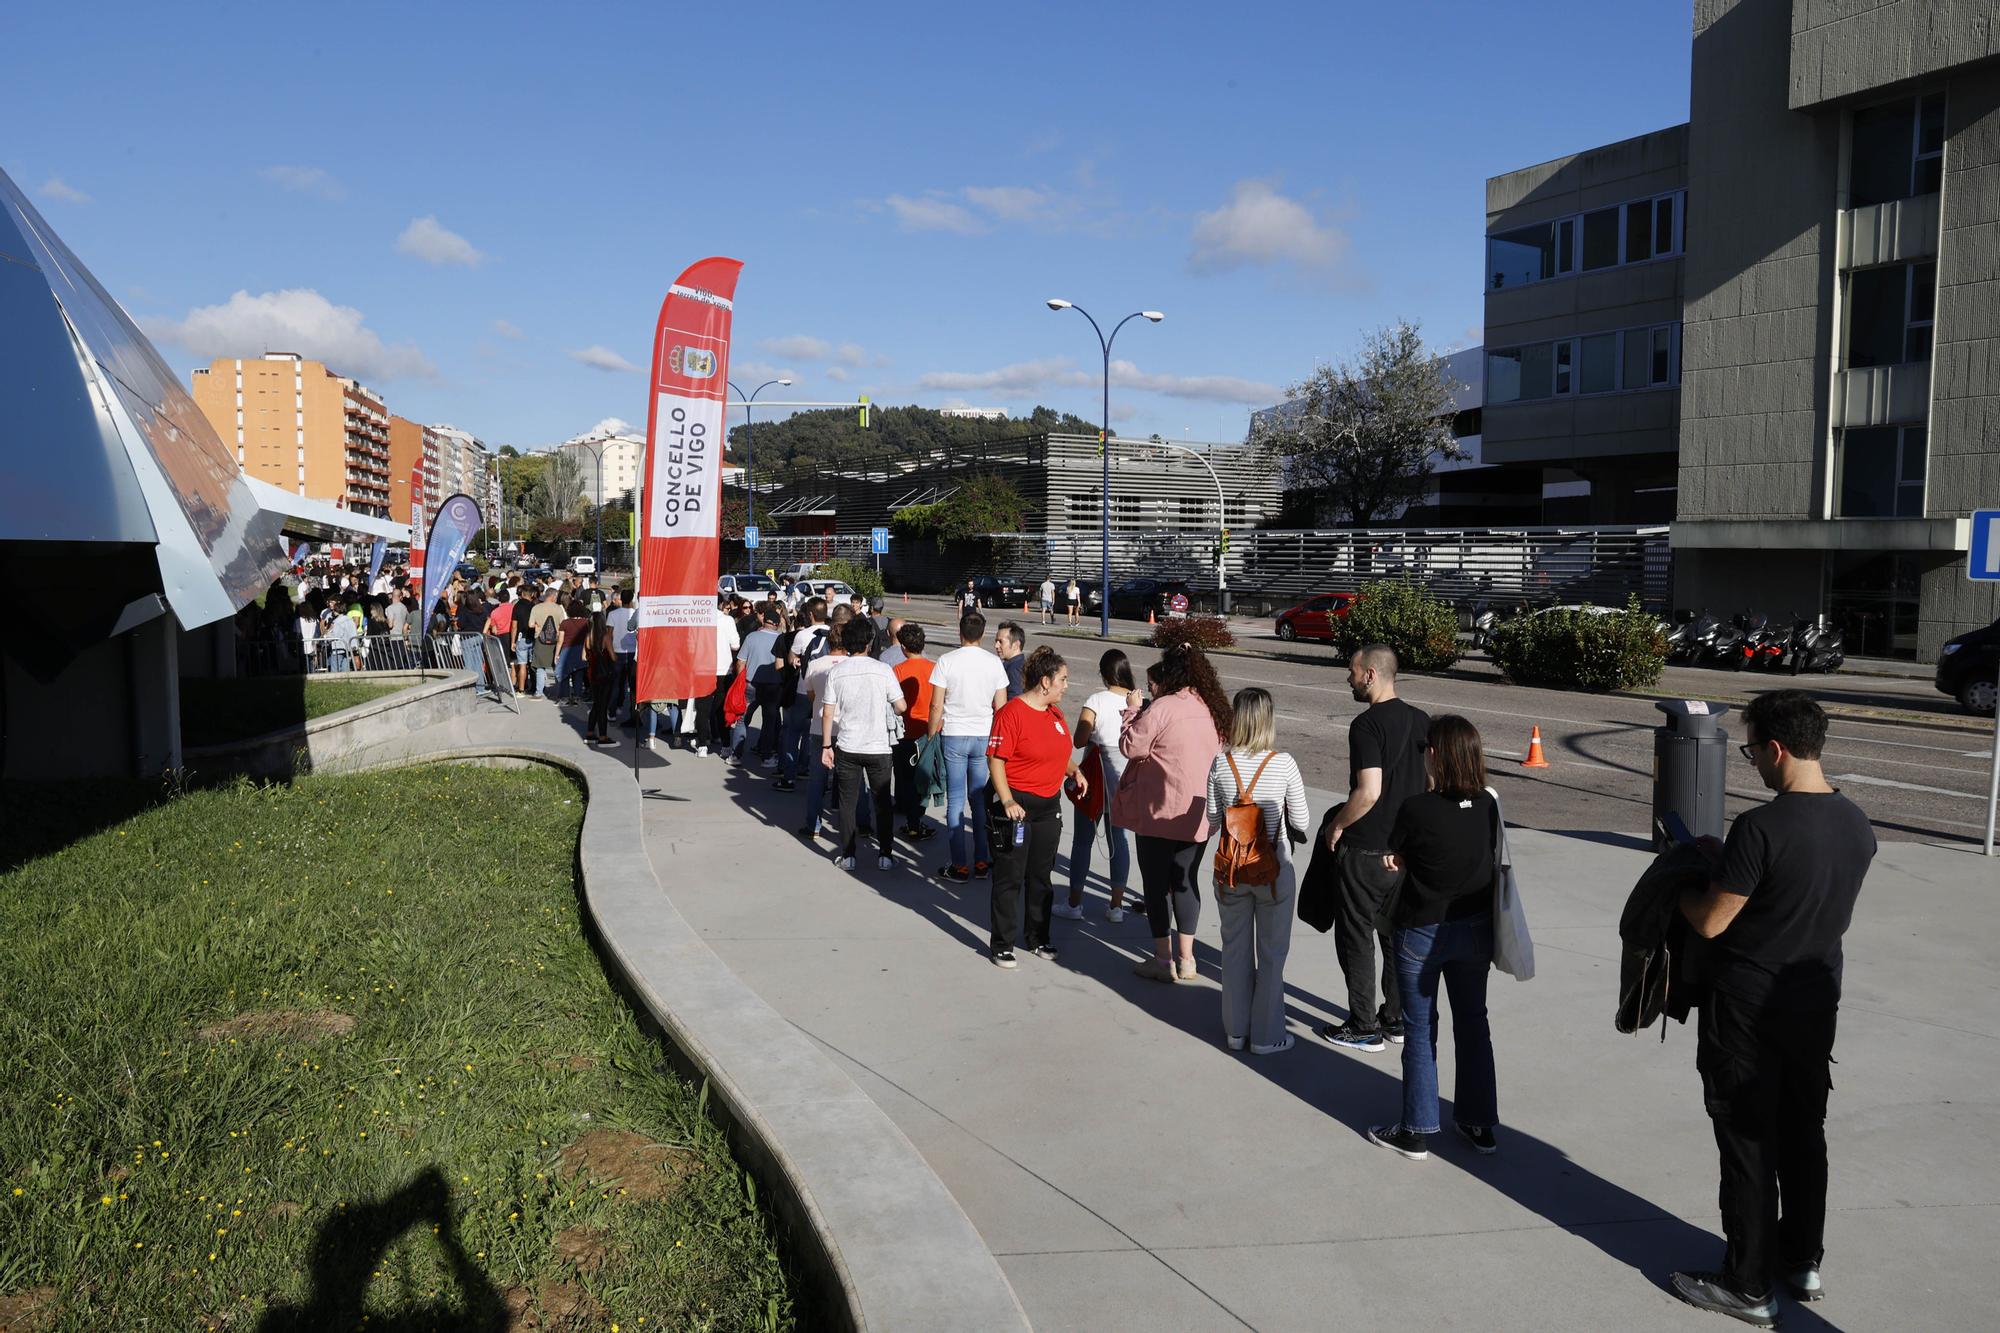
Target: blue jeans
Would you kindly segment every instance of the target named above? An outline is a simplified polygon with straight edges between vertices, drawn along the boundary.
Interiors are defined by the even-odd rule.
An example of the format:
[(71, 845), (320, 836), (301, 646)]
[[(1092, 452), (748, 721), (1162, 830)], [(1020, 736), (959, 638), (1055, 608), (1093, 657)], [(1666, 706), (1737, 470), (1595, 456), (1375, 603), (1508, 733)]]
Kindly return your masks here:
[(584, 653), (580, 646), (561, 648), (558, 658), (556, 690), (559, 697), (565, 699), (573, 698), (579, 693), (587, 693), (587, 689), (579, 692), (574, 684), (583, 677), (585, 669)]
[(679, 733), (681, 709), (678, 703), (664, 702), (637, 706), (644, 719), (644, 734), (646, 739), (653, 739), (663, 717), (665, 722), (665, 733), (671, 742)]
[(1437, 1057), (1440, 977), (1448, 993), (1453, 1016), (1456, 1065), (1454, 1120), (1465, 1127), (1491, 1129), (1497, 1125), (1497, 1096), (1494, 1061), (1486, 1003), (1488, 979), (1493, 959), (1493, 921), (1489, 912), (1478, 916), (1420, 927), (1398, 928), (1392, 936), (1406, 1037), (1402, 1053), (1403, 1081), (1402, 1126), (1423, 1133), (1440, 1132)]
[[(991, 862), (987, 831), (989, 770), (987, 759), (987, 738), (983, 736), (947, 736), (943, 737), (947, 779), (946, 822), (953, 865), (970, 868), (976, 862)], [(960, 820), (968, 812), (971, 818), (970, 847)]]
[(805, 751), (812, 710), (810, 697), (801, 690), (793, 704), (785, 711), (780, 748), (781, 776), (787, 780), (795, 780), (807, 772), (806, 765), (818, 759), (817, 751), (810, 753)]
[(1110, 861), (1109, 879), (1113, 888), (1128, 888), (1131, 849), (1128, 831), (1111, 824), (1107, 799), (1106, 808), (1097, 821), (1075, 818), (1069, 860), (1069, 882), (1072, 895), (1080, 894), (1088, 877), (1096, 831), (1100, 824), (1106, 829)]

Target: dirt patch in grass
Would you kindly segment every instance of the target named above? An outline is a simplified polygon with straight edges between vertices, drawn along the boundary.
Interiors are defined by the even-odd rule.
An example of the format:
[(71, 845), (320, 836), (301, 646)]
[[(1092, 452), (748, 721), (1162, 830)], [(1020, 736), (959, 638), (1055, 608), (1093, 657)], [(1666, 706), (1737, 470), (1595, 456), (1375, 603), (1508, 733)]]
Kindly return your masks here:
[(601, 1270), (613, 1254), (609, 1231), (602, 1228), (574, 1227), (560, 1233), (555, 1237), (552, 1248), (557, 1258), (572, 1264), (582, 1273), (593, 1273)]
[(508, 1333), (552, 1333), (602, 1327), (607, 1313), (604, 1307), (578, 1284), (546, 1280), (533, 1289), (522, 1287), (509, 1288), (502, 1295)]
[(233, 1039), (244, 1041), (261, 1040), (273, 1037), (309, 1044), (331, 1037), (346, 1036), (354, 1030), (357, 1020), (351, 1015), (328, 1009), (317, 1009), (312, 1011), (274, 1010), (247, 1012), (202, 1028), (197, 1034), (205, 1041), (218, 1042)]
[(687, 1178), (703, 1169), (700, 1162), (680, 1147), (652, 1141), (633, 1131), (596, 1129), (562, 1149), (559, 1168), (565, 1181), (581, 1177), (591, 1182), (619, 1188), (626, 1198), (638, 1200), (669, 1199), (681, 1189)]
[(54, 1326), (57, 1290), (54, 1286), (41, 1286), (0, 1295), (0, 1333), (39, 1333)]

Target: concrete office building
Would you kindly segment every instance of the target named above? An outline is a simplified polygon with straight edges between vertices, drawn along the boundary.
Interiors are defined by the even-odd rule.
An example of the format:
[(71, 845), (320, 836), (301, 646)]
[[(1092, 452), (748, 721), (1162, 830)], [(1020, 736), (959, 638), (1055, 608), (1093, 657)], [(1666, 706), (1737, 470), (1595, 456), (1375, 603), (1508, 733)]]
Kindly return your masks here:
[(302, 496), (332, 502), (363, 515), (386, 516), (390, 505), (388, 417), (381, 397), (355, 380), (340, 377), (320, 362), (284, 351), (253, 358), (218, 358), (192, 374), (193, 398), (219, 437), (232, 449), (242, 472)]
[(1663, 522), (1673, 517), (1679, 408), (1678, 393), (1686, 227), (1688, 126), (1682, 125), (1488, 179), (1484, 407), (1480, 425), (1482, 462), (1527, 482), (1543, 523), (1625, 524)]
[(1688, 159), (1690, 183), (1678, 522), (1673, 527), (1678, 603), (1728, 609), (1752, 603), (1776, 614), (1824, 610), (1847, 630), (1849, 653), (1934, 657), (1941, 641), (2000, 615), (1993, 586), (1965, 580), (1968, 509), (2000, 504), (2000, 23), (1991, 4), (1898, 0), (1866, 6), (1783, 0), (1698, 0), (1695, 15)]
[(492, 464), (492, 457), (483, 442), (471, 433), (446, 424), (427, 427), (437, 438), (439, 463), (439, 497), (428, 504), (434, 514), (438, 501), (456, 493), (464, 493), (480, 503), (484, 515), (491, 519), (497, 518), (499, 502), (498, 482)]

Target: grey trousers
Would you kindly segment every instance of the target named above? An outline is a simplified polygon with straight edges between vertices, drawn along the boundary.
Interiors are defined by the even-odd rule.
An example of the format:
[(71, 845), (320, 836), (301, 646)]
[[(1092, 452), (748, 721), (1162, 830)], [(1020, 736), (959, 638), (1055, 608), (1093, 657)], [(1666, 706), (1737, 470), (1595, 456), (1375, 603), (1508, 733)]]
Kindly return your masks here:
[(1234, 1039), (1246, 1038), (1255, 1045), (1273, 1045), (1285, 1033), (1283, 969), (1288, 955), (1296, 896), (1296, 871), (1287, 858), (1273, 887), (1240, 891), (1215, 891), (1221, 931), (1222, 1006), (1225, 1034)]

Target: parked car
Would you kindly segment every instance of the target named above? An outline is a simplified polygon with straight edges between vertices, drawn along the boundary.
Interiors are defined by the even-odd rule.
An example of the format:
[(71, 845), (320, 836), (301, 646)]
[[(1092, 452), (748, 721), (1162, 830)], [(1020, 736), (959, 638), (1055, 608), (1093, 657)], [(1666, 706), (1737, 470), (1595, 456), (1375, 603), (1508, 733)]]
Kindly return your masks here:
[(802, 586), (806, 589), (808, 596), (818, 596), (826, 599), (830, 607), (837, 603), (849, 600), (853, 595), (855, 590), (844, 581), (828, 579), (802, 579)]
[(718, 595), (739, 594), (752, 599), (766, 598), (775, 594), (777, 587), (769, 577), (760, 573), (721, 574), (718, 580)]
[(536, 569), (539, 564), (538, 558), (530, 554), (523, 552), (513, 558), (512, 567), (519, 571), (531, 571)]
[(1276, 634), (1281, 640), (1292, 641), (1301, 639), (1332, 640), (1336, 622), (1346, 617), (1359, 597), (1358, 593), (1340, 592), (1316, 596), (1279, 614), (1275, 621)]
[[(1002, 611), (1018, 610), (1035, 595), (1023, 580), (1009, 577), (985, 575), (972, 579), (980, 607)], [(961, 579), (944, 589), (945, 596), (956, 599), (963, 591), (966, 582)]]
[(469, 583), (476, 581), (479, 577), (478, 567), (471, 560), (461, 560), (454, 569), (457, 576)]
[(570, 572), (576, 575), (585, 577), (597, 574), (597, 563), (594, 556), (586, 555), (576, 555), (570, 561), (568, 567)]
[(1936, 689), (1953, 697), (1970, 713), (1992, 715), (1996, 705), (1996, 675), (2000, 673), (2000, 620), (1985, 628), (1957, 636), (1941, 646), (1935, 674)]
[[(1164, 580), (1149, 578), (1136, 578), (1120, 583), (1113, 588), (1110, 600), (1110, 615), (1115, 618), (1144, 620), (1150, 614), (1160, 621), (1176, 614), (1186, 614), (1192, 603), (1191, 587), (1185, 580)], [(1102, 601), (1094, 587), (1086, 596), (1086, 610), (1096, 613)], [(1177, 610), (1175, 598), (1180, 599)]]

